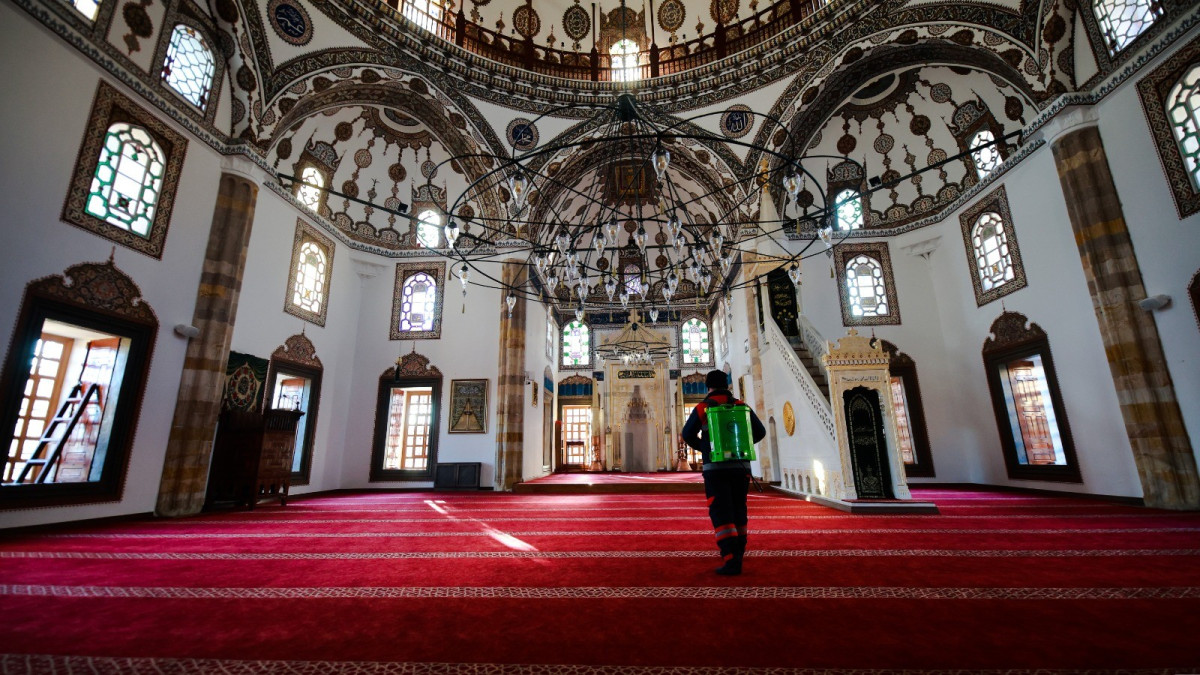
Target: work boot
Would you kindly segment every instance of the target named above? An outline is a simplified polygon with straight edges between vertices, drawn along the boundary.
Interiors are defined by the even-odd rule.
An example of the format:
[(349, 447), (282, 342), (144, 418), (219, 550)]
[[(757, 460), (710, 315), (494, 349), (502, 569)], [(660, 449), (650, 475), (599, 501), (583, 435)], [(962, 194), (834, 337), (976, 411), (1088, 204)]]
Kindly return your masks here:
[(729, 576), (740, 575), (742, 570), (742, 561), (741, 556), (734, 554), (727, 559), (723, 565), (715, 570), (716, 574)]
[(740, 575), (742, 571), (742, 565), (746, 543), (746, 538), (743, 534), (735, 539), (731, 548), (731, 553), (726, 556), (724, 565), (716, 569), (715, 572), (720, 575)]

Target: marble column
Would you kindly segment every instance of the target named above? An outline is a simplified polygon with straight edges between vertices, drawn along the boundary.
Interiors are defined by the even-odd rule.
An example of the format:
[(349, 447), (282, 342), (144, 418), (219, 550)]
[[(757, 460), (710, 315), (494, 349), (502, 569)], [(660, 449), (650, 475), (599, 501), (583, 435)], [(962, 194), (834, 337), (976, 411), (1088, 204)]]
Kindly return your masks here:
[(1183, 422), (1153, 315), (1136, 304), (1146, 296), (1143, 280), (1098, 128), (1092, 124), (1069, 129), (1053, 141), (1052, 149), (1083, 268), (1092, 299), (1120, 407), (1148, 507), (1191, 509), (1200, 507), (1200, 487), (1195, 459)]
[[(495, 489), (508, 490), (523, 479), (523, 466), (526, 317), (527, 300), (518, 294), (510, 313), (506, 300), (507, 293), (502, 291), (500, 299), (500, 317), (499, 364), (497, 382), (497, 420), (495, 480)], [(521, 260), (507, 260), (503, 264), (501, 281), (507, 286), (518, 287), (527, 280), (527, 267)]]
[(156, 510), (161, 516), (182, 516), (198, 513), (203, 508), (214, 435), (221, 403), (226, 368), (246, 259), (246, 251), (254, 216), (258, 186), (253, 180), (235, 173), (222, 173), (192, 321), (201, 331), (188, 345), (168, 442)]
[[(762, 318), (757, 315), (761, 311), (766, 312), (765, 306), (769, 299), (762, 298), (762, 307), (755, 299), (754, 294), (766, 292), (757, 280), (746, 289), (749, 314), (747, 328), (750, 347), (750, 372), (752, 379), (754, 402), (753, 407), (757, 416), (764, 421), (768, 419), (760, 345), (760, 332), (758, 327)], [(757, 453), (763, 479), (769, 483), (773, 480), (773, 469), (769, 440), (758, 445)], [(753, 254), (744, 254), (752, 261), (758, 257)], [(756, 271), (756, 267), (751, 264), (749, 268)], [(735, 382), (731, 388), (737, 391)]]

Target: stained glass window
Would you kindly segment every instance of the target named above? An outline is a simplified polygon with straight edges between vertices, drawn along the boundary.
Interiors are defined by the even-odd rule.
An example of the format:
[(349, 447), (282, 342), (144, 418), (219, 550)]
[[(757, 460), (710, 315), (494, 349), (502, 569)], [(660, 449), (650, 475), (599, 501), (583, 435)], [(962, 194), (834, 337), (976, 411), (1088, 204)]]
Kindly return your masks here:
[(994, 212), (984, 212), (977, 220), (972, 233), (972, 243), (982, 291), (989, 291), (1014, 279), (1015, 275), (1004, 225), (1000, 215)]
[(441, 218), (434, 210), (425, 210), (418, 215), (417, 238), (421, 245), (427, 248), (436, 248), (440, 245), (441, 223)]
[(405, 280), (402, 288), (401, 307), (399, 326), (399, 330), (403, 332), (414, 331), (429, 331), (433, 330), (437, 305), (437, 282), (429, 275), (421, 272), (412, 275)]
[(588, 326), (580, 321), (576, 320), (567, 324), (562, 332), (562, 366), (573, 367), (590, 366), (590, 332)]
[(885, 316), (889, 314), (889, 308), (882, 266), (876, 259), (860, 254), (849, 261), (845, 269), (845, 283), (852, 316), (856, 318), (875, 316)]
[(641, 280), (641, 267), (631, 264), (625, 267), (624, 272), (624, 292), (631, 296), (641, 294), (643, 291)]
[(1155, 0), (1095, 0), (1093, 7), (1096, 17), (1110, 53), (1114, 55), (1122, 50), (1156, 21), (1162, 14), (1161, 3)]
[(970, 143), (971, 154), (978, 176), (981, 180), (991, 173), (1001, 163), (1002, 158), (997, 145), (986, 145), (995, 141), (995, 135), (989, 130), (982, 130), (975, 134)]
[(1200, 65), (1195, 65), (1174, 85), (1167, 96), (1166, 113), (1171, 123), (1174, 136), (1183, 158), (1185, 167), (1191, 179), (1194, 189), (1200, 190)]
[(71, 5), (88, 19), (94, 21), (98, 12), (99, 3), (94, 0), (66, 0)]
[(697, 318), (692, 318), (684, 323), (681, 330), (682, 338), (683, 364), (699, 364), (711, 362), (711, 347), (709, 329), (706, 323)]
[(318, 211), (321, 204), (321, 198), (326, 181), (323, 172), (312, 165), (304, 168), (301, 174), (301, 182), (296, 185), (296, 197), (301, 203), (312, 211)]
[(612, 81), (623, 82), (635, 81), (640, 79), (640, 73), (638, 65), (639, 51), (637, 44), (631, 39), (623, 39), (616, 42), (610, 50)]
[(212, 52), (198, 31), (190, 27), (181, 24), (176, 25), (172, 34), (162, 72), (162, 77), (167, 84), (194, 105), (203, 110), (207, 105), (215, 67)]
[(292, 298), (292, 303), (305, 311), (319, 314), (325, 299), (325, 291), (327, 280), (327, 255), (316, 242), (306, 241), (301, 246), (295, 263), (296, 269)]
[(839, 193), (835, 200), (837, 229), (842, 230), (848, 230), (859, 229), (863, 227), (863, 211), (861, 195), (853, 189), (847, 189)]
[(110, 125), (105, 137), (85, 208), (87, 213), (106, 222), (145, 238), (149, 236), (164, 176), (165, 156), (161, 148), (144, 128), (124, 123)]

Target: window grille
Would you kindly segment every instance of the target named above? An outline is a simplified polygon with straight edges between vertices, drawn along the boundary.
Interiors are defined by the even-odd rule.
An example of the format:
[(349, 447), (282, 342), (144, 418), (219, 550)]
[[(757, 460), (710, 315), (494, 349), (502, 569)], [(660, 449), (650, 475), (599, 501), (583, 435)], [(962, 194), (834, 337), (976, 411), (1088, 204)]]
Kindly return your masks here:
[(323, 173), (315, 167), (309, 166), (304, 168), (301, 174), (301, 183), (297, 183), (296, 197), (306, 207), (315, 212), (319, 211), (326, 181)]
[(176, 25), (172, 33), (162, 72), (163, 80), (173, 89), (194, 105), (202, 110), (207, 107), (215, 66), (212, 53), (200, 33), (192, 28), (181, 24)]
[(562, 338), (562, 366), (573, 367), (585, 367), (590, 365), (590, 331), (587, 325), (579, 321), (572, 321), (563, 329)]
[(316, 242), (306, 241), (301, 246), (295, 263), (296, 269), (292, 303), (301, 309), (319, 315), (325, 299), (325, 290), (327, 282), (327, 267), (328, 263), (326, 254)]
[(986, 292), (996, 288), (1014, 279), (1015, 275), (1009, 248), (1008, 238), (1000, 215), (994, 212), (985, 212), (978, 219), (972, 233), (972, 242), (982, 290)]
[(1184, 161), (1185, 168), (1191, 180), (1193, 189), (1200, 190), (1200, 65), (1195, 65), (1189, 69), (1170, 91), (1167, 97), (1166, 110), (1176, 142)]
[(846, 189), (837, 195), (835, 200), (837, 229), (844, 231), (848, 230), (861, 229), (864, 223), (862, 201), (860, 194), (856, 190)]
[(684, 323), (681, 330), (682, 334), (682, 351), (684, 364), (702, 364), (711, 362), (711, 346), (709, 329), (706, 323), (697, 318), (692, 318)]
[(421, 245), (427, 248), (433, 249), (438, 248), (440, 244), (441, 226), (441, 218), (434, 210), (425, 210), (419, 214), (418, 218), (417, 235), (418, 240)]
[(110, 125), (105, 137), (85, 208), (86, 213), (144, 238), (149, 237), (163, 180), (165, 165), (165, 154), (144, 128), (124, 123)]
[(611, 72), (613, 81), (622, 82), (636, 81), (640, 79), (639, 56), (639, 48), (633, 40), (624, 39), (616, 42), (610, 50), (611, 60)]
[(980, 130), (970, 141), (971, 154), (979, 180), (985, 179), (1001, 163), (1002, 157), (997, 145), (986, 145), (995, 141), (995, 135), (989, 130)]
[(889, 307), (882, 267), (878, 261), (866, 255), (859, 255), (848, 262), (845, 268), (845, 283), (852, 316), (858, 318), (869, 316), (885, 316), (889, 314)]
[(437, 301), (437, 283), (432, 277), (424, 273), (416, 273), (406, 279), (402, 287), (401, 312), (399, 323), (400, 332), (415, 331), (433, 331)]
[(1154, 23), (1162, 14), (1161, 2), (1154, 0), (1095, 0), (1093, 8), (1110, 55), (1116, 55), (1131, 43)]

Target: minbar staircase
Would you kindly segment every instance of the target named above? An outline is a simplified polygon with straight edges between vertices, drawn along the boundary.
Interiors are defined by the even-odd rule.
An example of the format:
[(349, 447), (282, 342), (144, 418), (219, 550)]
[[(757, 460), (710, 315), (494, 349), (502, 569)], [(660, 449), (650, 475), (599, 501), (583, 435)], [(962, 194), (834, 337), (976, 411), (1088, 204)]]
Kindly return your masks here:
[(827, 400), (829, 399), (829, 391), (828, 382), (821, 368), (801, 338), (797, 336), (789, 336), (788, 339), (789, 344), (811, 376), (820, 391)]

